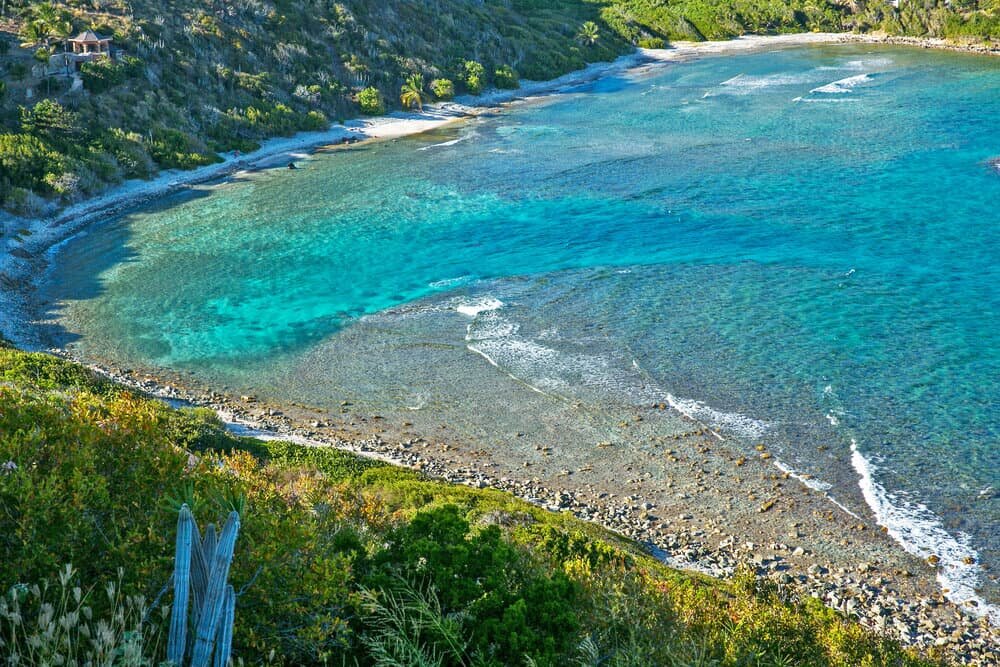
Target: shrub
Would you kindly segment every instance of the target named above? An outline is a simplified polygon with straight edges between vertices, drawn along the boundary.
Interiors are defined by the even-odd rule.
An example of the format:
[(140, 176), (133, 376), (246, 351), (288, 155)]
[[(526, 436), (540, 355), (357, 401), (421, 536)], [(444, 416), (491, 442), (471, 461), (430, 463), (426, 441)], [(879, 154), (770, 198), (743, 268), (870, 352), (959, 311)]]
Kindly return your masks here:
[(49, 99), (43, 99), (29, 109), (24, 107), (20, 107), (20, 124), (22, 132), (39, 138), (58, 148), (70, 149), (74, 147), (77, 140), (82, 133), (75, 114), (69, 111), (56, 101)]
[(432, 92), (436, 99), (441, 100), (449, 100), (453, 98), (455, 93), (454, 83), (448, 79), (440, 78), (431, 81), (430, 86)]
[(462, 80), (469, 93), (476, 95), (481, 93), (485, 84), (484, 80), (485, 72), (485, 68), (479, 63), (475, 61), (465, 61), (462, 70)]
[(516, 71), (508, 65), (503, 65), (495, 70), (494, 77), (494, 81), (497, 87), (503, 89), (515, 89), (519, 88), (519, 77)]
[(320, 111), (312, 110), (303, 115), (302, 125), (301, 129), (311, 131), (320, 131), (328, 129), (330, 125), (330, 123), (326, 116)]
[(381, 94), (377, 88), (373, 87), (369, 87), (361, 91), (358, 95), (357, 100), (362, 112), (366, 115), (376, 116), (385, 114), (385, 104)]
[(22, 81), (28, 74), (30, 70), (23, 62), (14, 62), (8, 66), (8, 74), (14, 81)]
[(127, 80), (141, 75), (144, 69), (144, 65), (140, 59), (132, 56), (125, 56), (119, 61), (105, 58), (85, 63), (81, 66), (81, 77), (86, 89), (95, 93), (101, 93), (123, 83)]
[(118, 165), (121, 175), (127, 178), (148, 178), (155, 172), (155, 166), (149, 154), (144, 147), (142, 138), (139, 134), (126, 132), (119, 128), (111, 128), (96, 139), (95, 143), (98, 148), (112, 157)]
[(65, 158), (37, 137), (26, 134), (0, 134), (0, 192), (7, 191), (13, 188), (37, 189), (46, 190), (45, 179), (48, 174), (62, 174), (66, 168)]
[(205, 154), (196, 148), (195, 139), (183, 131), (161, 127), (152, 132), (152, 139), (147, 142), (147, 149), (152, 158), (162, 167), (169, 168), (189, 169), (213, 163), (219, 159), (217, 156)]
[[(550, 576), (535, 570), (518, 549), (504, 539), (496, 525), (473, 532), (454, 504), (418, 513), (410, 522), (390, 534), (386, 549), (374, 558), (377, 568), (370, 579), (390, 601), (394, 595), (411, 596), (414, 589), (432, 595), (443, 616), (457, 619), (469, 647), (465, 650), (482, 664), (495, 665), (522, 664), (528, 656), (538, 665), (557, 665), (576, 643), (579, 623), (573, 610), (579, 596), (578, 588), (559, 572)], [(431, 632), (422, 639), (433, 653), (442, 650), (446, 638)]]
[(661, 49), (665, 48), (665, 42), (662, 38), (654, 37), (646, 37), (640, 39), (638, 43), (639, 48), (648, 49)]

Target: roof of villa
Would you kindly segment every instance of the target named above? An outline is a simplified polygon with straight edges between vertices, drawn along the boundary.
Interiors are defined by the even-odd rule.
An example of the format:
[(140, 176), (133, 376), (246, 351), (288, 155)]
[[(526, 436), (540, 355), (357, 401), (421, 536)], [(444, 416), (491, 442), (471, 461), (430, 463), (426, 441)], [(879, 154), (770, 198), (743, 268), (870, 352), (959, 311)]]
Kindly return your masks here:
[(100, 37), (95, 32), (87, 30), (89, 31), (84, 31), (75, 37), (68, 40), (71, 42), (78, 42), (97, 43), (105, 41), (111, 41), (111, 37)]

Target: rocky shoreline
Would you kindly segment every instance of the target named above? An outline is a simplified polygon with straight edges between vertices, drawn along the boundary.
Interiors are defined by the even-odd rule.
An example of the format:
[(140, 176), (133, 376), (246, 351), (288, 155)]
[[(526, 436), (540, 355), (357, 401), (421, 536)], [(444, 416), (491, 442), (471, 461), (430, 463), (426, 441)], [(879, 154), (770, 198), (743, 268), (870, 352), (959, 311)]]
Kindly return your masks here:
[[(980, 667), (998, 664), (1000, 629), (949, 602), (934, 581), (934, 565), (907, 554), (869, 519), (833, 506), (824, 494), (809, 488), (772, 467), (766, 449), (752, 459), (716, 440), (704, 426), (692, 421), (690, 432), (673, 438), (663, 454), (678, 472), (663, 483), (633, 466), (626, 466), (627, 481), (608, 479), (586, 465), (573, 469), (554, 452), (538, 452), (555, 465), (544, 471), (532, 462), (409, 431), (407, 422), (393, 424), (379, 415), (358, 414), (346, 400), (339, 414), (325, 414), (300, 405), (273, 405), (251, 396), (233, 396), (203, 387), (188, 387), (180, 376), (165, 377), (129, 370), (91, 366), (99, 374), (144, 393), (176, 403), (211, 408), (237, 431), (263, 437), (288, 439), (313, 446), (329, 446), (416, 470), (448, 482), (505, 491), (550, 511), (567, 512), (645, 545), (651, 554), (673, 567), (725, 578), (744, 564), (791, 596), (815, 598), (876, 632), (959, 664)], [(740, 482), (738, 493), (728, 479), (735, 473)]]
[(905, 46), (928, 49), (948, 50), (979, 55), (1000, 55), (1000, 44), (980, 40), (980, 41), (971, 40), (966, 42), (960, 42), (937, 38), (898, 36), (891, 35), (884, 33), (852, 33), (845, 36), (844, 42), (882, 45)]

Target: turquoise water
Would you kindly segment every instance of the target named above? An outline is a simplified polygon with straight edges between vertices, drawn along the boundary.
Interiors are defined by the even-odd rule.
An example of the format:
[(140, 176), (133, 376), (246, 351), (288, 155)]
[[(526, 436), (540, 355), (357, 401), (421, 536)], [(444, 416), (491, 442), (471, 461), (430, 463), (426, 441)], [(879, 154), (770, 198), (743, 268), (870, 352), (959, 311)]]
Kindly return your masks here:
[[(994, 578), (1000, 563), (1000, 297), (998, 293), (1000, 174), (988, 161), (1000, 152), (1000, 60), (904, 49), (838, 46), (803, 48), (650, 66), (430, 135), (318, 154), (296, 172), (265, 170), (103, 223), (66, 244), (44, 288), (62, 328), (57, 337), (85, 356), (132, 366), (180, 369), (208, 382), (331, 408), (346, 396), (377, 408), (438, 406), (476, 438), (495, 439), (513, 430), (504, 409), (486, 409), (476, 397), (514, 379), (551, 400), (623, 405), (665, 401), (746, 443), (767, 441), (789, 465), (821, 478), (834, 496), (863, 491), (876, 516), (917, 554), (939, 553), (949, 565), (943, 576), (954, 594), (1000, 601)], [(994, 572), (960, 564), (971, 553)]]

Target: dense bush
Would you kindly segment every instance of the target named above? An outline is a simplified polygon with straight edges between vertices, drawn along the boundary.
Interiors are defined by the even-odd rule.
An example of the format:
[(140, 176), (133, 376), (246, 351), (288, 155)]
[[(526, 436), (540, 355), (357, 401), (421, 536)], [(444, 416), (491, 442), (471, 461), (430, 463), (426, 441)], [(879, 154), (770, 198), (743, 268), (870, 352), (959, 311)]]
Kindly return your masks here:
[[(559, 665), (560, 658), (570, 654), (579, 640), (579, 622), (574, 611), (579, 595), (576, 587), (559, 571), (551, 576), (535, 569), (517, 548), (504, 539), (499, 528), (494, 525), (473, 532), (454, 504), (418, 513), (409, 523), (389, 533), (386, 548), (374, 558), (375, 572), (368, 580), (388, 594), (404, 594), (411, 588), (435, 592), (442, 616), (457, 619), (456, 635), (465, 638), (463, 654), (471, 657), (475, 664), (500, 666), (521, 663), (528, 656), (538, 665)], [(428, 654), (446, 653), (446, 638), (429, 631), (422, 639)], [(449, 660), (446, 664), (466, 664), (461, 660)]]
[(80, 74), (86, 89), (94, 93), (102, 93), (133, 78), (141, 76), (144, 70), (144, 66), (141, 60), (133, 56), (125, 56), (118, 60), (107, 58), (85, 63), (81, 67)]
[(10, 195), (14, 188), (46, 190), (45, 177), (50, 174), (58, 175), (64, 173), (66, 162), (64, 156), (49, 147), (38, 138), (27, 134), (0, 134), (0, 199), (5, 199)]
[(20, 126), (23, 133), (36, 137), (56, 148), (67, 152), (74, 147), (82, 132), (75, 114), (69, 111), (56, 101), (49, 99), (43, 99), (30, 108), (20, 107)]
[(508, 65), (503, 65), (495, 70), (494, 75), (494, 82), (497, 88), (504, 89), (516, 89), (520, 86), (518, 73), (513, 68)]
[(199, 150), (197, 140), (191, 135), (182, 131), (160, 126), (151, 132), (152, 137), (147, 143), (147, 149), (152, 158), (161, 166), (165, 168), (191, 169), (218, 161), (218, 156)]
[(453, 82), (448, 79), (439, 78), (431, 81), (430, 86), (431, 91), (437, 100), (449, 100), (453, 98), (455, 94), (455, 90)]
[(485, 67), (480, 63), (473, 61), (465, 61), (461, 73), (462, 77), (461, 79), (464, 84), (467, 91), (473, 95), (477, 95), (481, 93), (485, 85)]
[(382, 96), (378, 89), (374, 87), (370, 87), (361, 91), (358, 95), (358, 102), (361, 112), (367, 115), (375, 116), (384, 114), (386, 110), (384, 101)]

